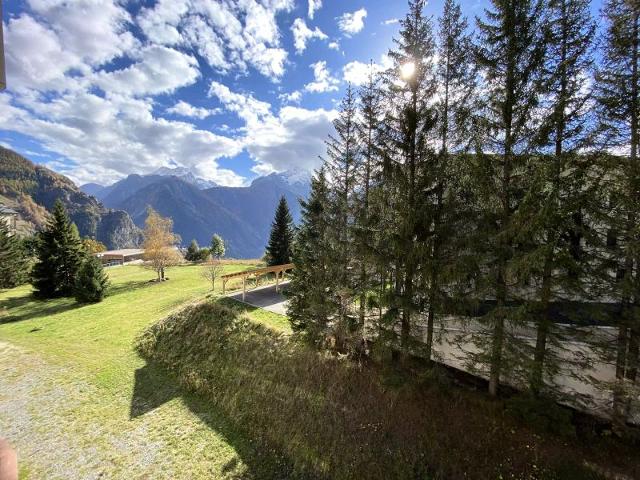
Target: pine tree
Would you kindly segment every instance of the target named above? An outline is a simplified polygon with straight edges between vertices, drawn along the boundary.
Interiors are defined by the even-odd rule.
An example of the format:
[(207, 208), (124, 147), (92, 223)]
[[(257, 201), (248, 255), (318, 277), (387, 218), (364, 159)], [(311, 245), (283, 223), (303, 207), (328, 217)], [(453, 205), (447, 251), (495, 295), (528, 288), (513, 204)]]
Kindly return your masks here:
[(32, 283), (34, 287), (36, 296), (43, 298), (50, 298), (73, 295), (78, 271), (86, 254), (76, 227), (70, 220), (61, 201), (57, 200), (50, 218), (44, 231), (40, 233), (37, 245), (37, 259), (32, 272)]
[(518, 339), (513, 334), (513, 325), (523, 313), (512, 306), (515, 299), (513, 264), (515, 244), (514, 237), (519, 228), (514, 221), (514, 212), (518, 209), (519, 182), (523, 177), (523, 158), (531, 153), (537, 125), (533, 114), (538, 103), (541, 84), (545, 42), (543, 0), (492, 0), (492, 8), (486, 11), (486, 22), (477, 18), (478, 38), (475, 50), (478, 67), (485, 80), (486, 94), (480, 115), (476, 145), (478, 152), (476, 170), (473, 175), (479, 217), (475, 233), (478, 237), (471, 243), (476, 249), (478, 264), (474, 267), (476, 277), (474, 282), (479, 300), (494, 298), (495, 302), (481, 319), (488, 329), (472, 337), (481, 352), (470, 356), (470, 364), (489, 365), (489, 394), (496, 395), (502, 377), (508, 367), (513, 371), (521, 358), (519, 352), (507, 359)]
[(0, 289), (13, 288), (26, 282), (28, 278), (28, 271), (29, 263), (26, 252), (17, 236), (11, 234), (5, 222), (0, 222)]
[(198, 261), (200, 258), (200, 248), (196, 240), (194, 239), (193, 239), (190, 244), (185, 255), (185, 259), (188, 261)]
[(611, 269), (610, 296), (618, 301), (621, 307), (616, 344), (616, 384), (614, 390), (614, 419), (617, 426), (624, 424), (629, 396), (627, 391), (630, 386), (637, 385), (640, 343), (640, 264), (640, 235), (637, 230), (638, 212), (640, 208), (640, 167), (638, 163), (638, 150), (640, 146), (640, 72), (639, 68), (640, 48), (640, 9), (636, 3), (623, 0), (608, 0), (603, 10), (607, 25), (602, 62), (596, 77), (599, 123), (603, 147), (621, 152), (614, 160), (613, 175), (615, 179), (610, 197), (609, 232), (613, 241), (609, 242), (611, 258), (618, 263)]
[(459, 175), (455, 163), (460, 161), (460, 155), (468, 145), (470, 136), (472, 95), (475, 88), (475, 70), (472, 54), (471, 38), (467, 31), (467, 21), (463, 16), (459, 5), (453, 0), (446, 0), (442, 16), (439, 21), (438, 61), (436, 76), (440, 91), (437, 107), (439, 115), (438, 132), (439, 153), (430, 169), (435, 191), (433, 195), (430, 218), (430, 245), (427, 258), (424, 265), (425, 275), (422, 282), (423, 288), (428, 291), (427, 306), (427, 329), (424, 355), (431, 360), (434, 335), (434, 325), (436, 313), (443, 310), (452, 291), (448, 288), (458, 252), (454, 246), (457, 229), (464, 226), (457, 224), (456, 219), (460, 205), (455, 205), (460, 197), (457, 184)]
[(375, 227), (373, 222), (372, 191), (374, 184), (374, 180), (378, 173), (379, 157), (378, 140), (379, 130), (382, 118), (382, 112), (380, 85), (379, 79), (374, 73), (372, 64), (370, 64), (368, 81), (359, 93), (360, 105), (360, 114), (356, 124), (356, 130), (360, 147), (361, 157), (357, 165), (356, 213), (353, 230), (354, 234), (354, 257), (359, 264), (360, 274), (356, 288), (359, 298), (359, 325), (364, 334), (367, 311), (367, 297), (375, 287), (376, 283), (373, 275), (376, 269), (372, 260), (375, 242)]
[(282, 196), (276, 209), (274, 220), (272, 224), (269, 242), (267, 248), (267, 263), (269, 266), (286, 264), (291, 263), (293, 236), (294, 229), (293, 222), (286, 199)]
[(310, 342), (320, 344), (327, 333), (327, 328), (330, 317), (337, 308), (330, 293), (333, 287), (330, 265), (332, 261), (328, 238), (329, 214), (327, 210), (329, 203), (329, 194), (324, 169), (320, 169), (311, 181), (311, 192), (307, 201), (301, 200), (302, 214), (301, 223), (295, 241), (293, 251), (293, 260), (296, 266), (292, 273), (291, 280), (287, 291), (289, 296), (288, 317), (294, 330), (302, 333)]
[(335, 282), (331, 290), (334, 302), (338, 305), (337, 318), (334, 327), (338, 349), (343, 349), (346, 341), (356, 327), (350, 313), (350, 309), (354, 302), (356, 288), (354, 266), (354, 229), (357, 212), (356, 188), (358, 184), (357, 174), (360, 149), (356, 120), (357, 110), (356, 97), (350, 83), (340, 105), (337, 118), (333, 122), (336, 135), (330, 135), (327, 141), (327, 156), (325, 164), (329, 196), (327, 211), (330, 220), (327, 233), (328, 245), (332, 254), (332, 260), (329, 266)]
[(94, 303), (102, 301), (106, 294), (109, 284), (108, 278), (99, 259), (91, 255), (85, 259), (80, 268), (76, 279), (75, 288), (75, 297), (78, 302), (87, 303)]
[(404, 359), (408, 354), (412, 343), (412, 330), (416, 312), (421, 311), (424, 301), (422, 289), (416, 289), (416, 281), (425, 273), (421, 270), (429, 248), (429, 219), (432, 213), (434, 188), (436, 179), (432, 176), (436, 154), (430, 142), (436, 135), (437, 113), (433, 104), (436, 88), (432, 62), (436, 51), (430, 21), (423, 14), (425, 0), (409, 1), (409, 12), (401, 24), (399, 38), (394, 40), (397, 48), (388, 52), (394, 66), (384, 74), (388, 110), (381, 139), (383, 143), (382, 168), (382, 180), (386, 189), (382, 201), (388, 204), (386, 213), (385, 238), (381, 239), (381, 245), (386, 244), (387, 261), (393, 286), (386, 296), (386, 310), (385, 321), (388, 333), (395, 331), (396, 323), (400, 322), (400, 349)]
[(225, 245), (224, 241), (220, 235), (214, 234), (212, 238), (211, 244), (210, 253), (213, 257), (218, 259), (222, 258), (225, 254)]
[[(589, 135), (587, 127), (590, 109), (589, 72), (592, 66), (592, 39), (595, 33), (595, 25), (591, 19), (588, 0), (551, 0), (548, 5), (548, 23), (547, 50), (544, 65), (545, 84), (543, 101), (540, 106), (540, 116), (544, 119), (539, 131), (539, 141), (542, 155), (534, 156), (528, 167), (528, 193), (520, 204), (516, 222), (520, 227), (517, 242), (520, 246), (521, 253), (517, 268), (519, 278), (526, 279), (529, 284), (519, 286), (534, 292), (526, 310), (536, 323), (536, 339), (530, 371), (529, 385), (533, 395), (539, 395), (545, 386), (550, 389), (551, 385), (544, 381), (545, 377), (551, 379), (559, 372), (562, 362), (567, 368), (569, 355), (560, 356), (569, 329), (554, 325), (552, 314), (553, 303), (561, 305), (571, 299), (580, 298), (586, 303), (591, 295), (587, 289), (589, 260), (582, 247), (585, 237), (592, 246), (596, 243), (585, 223), (585, 216), (593, 218), (591, 201), (597, 198), (594, 189), (597, 185), (590, 181), (592, 171), (590, 157), (581, 154), (588, 145)], [(530, 352), (523, 352), (528, 358)]]

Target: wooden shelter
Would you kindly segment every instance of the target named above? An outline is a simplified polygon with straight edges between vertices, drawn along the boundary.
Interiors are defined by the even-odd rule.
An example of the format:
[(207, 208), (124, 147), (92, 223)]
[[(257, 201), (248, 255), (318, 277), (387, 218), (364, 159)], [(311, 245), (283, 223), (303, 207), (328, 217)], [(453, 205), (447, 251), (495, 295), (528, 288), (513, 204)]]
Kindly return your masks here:
[(223, 295), (225, 294), (227, 281), (234, 278), (242, 278), (242, 299), (245, 300), (246, 286), (246, 279), (252, 276), (257, 277), (274, 272), (276, 276), (276, 291), (278, 291), (280, 277), (287, 271), (294, 269), (294, 264), (290, 263), (291, 264), (286, 264), (266, 267), (237, 272), (226, 274), (221, 276), (223, 287)]

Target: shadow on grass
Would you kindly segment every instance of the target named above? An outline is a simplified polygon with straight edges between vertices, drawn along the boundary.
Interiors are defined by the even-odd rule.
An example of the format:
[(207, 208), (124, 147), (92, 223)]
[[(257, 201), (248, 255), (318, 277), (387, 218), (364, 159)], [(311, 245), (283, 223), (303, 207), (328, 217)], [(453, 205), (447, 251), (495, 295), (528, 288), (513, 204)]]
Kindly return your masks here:
[(227, 418), (222, 410), (216, 407), (214, 403), (187, 391), (178, 385), (177, 379), (161, 367), (148, 362), (146, 365), (136, 370), (134, 376), (134, 388), (130, 408), (130, 419), (135, 419), (148, 413), (176, 398), (181, 398), (190, 411), (194, 414), (212, 430), (218, 434), (233, 448), (236, 453), (221, 469), (221, 473), (238, 479), (245, 478), (249, 479), (258, 478), (281, 478), (283, 471), (287, 470), (283, 458), (271, 452), (266, 452), (253, 446), (251, 439), (247, 438), (234, 423)]

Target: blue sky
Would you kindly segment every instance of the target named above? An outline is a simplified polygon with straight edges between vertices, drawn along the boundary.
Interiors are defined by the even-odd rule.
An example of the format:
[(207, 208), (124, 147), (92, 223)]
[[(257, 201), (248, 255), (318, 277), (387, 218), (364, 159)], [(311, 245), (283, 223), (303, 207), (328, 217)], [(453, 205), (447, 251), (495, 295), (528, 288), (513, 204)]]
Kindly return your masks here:
[[(370, 0), (9, 0), (4, 2), (3, 21), (8, 88), (0, 94), (0, 143), (79, 182), (110, 183), (131, 173), (149, 173), (162, 166), (186, 166), (198, 175), (225, 185), (244, 185), (256, 176), (282, 170), (310, 170), (317, 166), (339, 100), (348, 81), (362, 83), (370, 60), (381, 66), (407, 8), (405, 0)], [(481, 14), (487, 0), (462, 0), (463, 11), (470, 19)], [(444, 1), (434, 0), (427, 5), (427, 13), (438, 17)], [(600, 0), (592, 2), (594, 15), (600, 9)]]

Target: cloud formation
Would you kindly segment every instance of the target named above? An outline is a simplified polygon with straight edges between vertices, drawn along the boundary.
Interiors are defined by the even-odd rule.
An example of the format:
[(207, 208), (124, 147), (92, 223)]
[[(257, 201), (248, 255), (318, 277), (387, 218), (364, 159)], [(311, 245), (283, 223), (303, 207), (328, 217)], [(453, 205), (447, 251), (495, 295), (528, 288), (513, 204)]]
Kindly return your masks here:
[(296, 49), (296, 53), (299, 54), (303, 53), (306, 48), (306, 43), (314, 38), (322, 40), (326, 40), (328, 37), (317, 27), (313, 30), (310, 29), (302, 18), (297, 18), (294, 22), (291, 28), (294, 38), (294, 45)]
[(333, 76), (327, 67), (326, 61), (319, 61), (310, 65), (314, 73), (314, 81), (311, 82), (305, 85), (305, 90), (309, 92), (318, 93), (337, 91), (339, 87), (339, 80)]
[(367, 16), (367, 12), (365, 8), (362, 8), (358, 10), (353, 12), (345, 12), (342, 16), (338, 17), (338, 26), (345, 36), (350, 37), (359, 32), (364, 28), (364, 20)]

